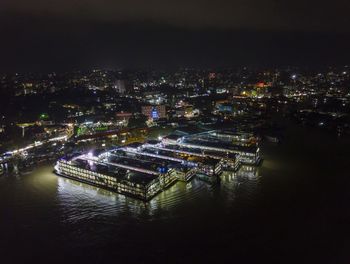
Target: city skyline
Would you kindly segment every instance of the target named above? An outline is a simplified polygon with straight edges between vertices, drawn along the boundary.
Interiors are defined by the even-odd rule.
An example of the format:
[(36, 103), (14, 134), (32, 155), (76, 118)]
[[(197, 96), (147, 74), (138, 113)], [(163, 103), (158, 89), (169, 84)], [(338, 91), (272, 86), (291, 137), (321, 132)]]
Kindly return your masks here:
[(350, 257), (350, 180), (349, 176), (350, 140), (350, 1), (282, 0), (0, 0), (0, 262), (6, 264), (47, 262), (64, 264), (69, 263), (209, 263), (348, 264)]

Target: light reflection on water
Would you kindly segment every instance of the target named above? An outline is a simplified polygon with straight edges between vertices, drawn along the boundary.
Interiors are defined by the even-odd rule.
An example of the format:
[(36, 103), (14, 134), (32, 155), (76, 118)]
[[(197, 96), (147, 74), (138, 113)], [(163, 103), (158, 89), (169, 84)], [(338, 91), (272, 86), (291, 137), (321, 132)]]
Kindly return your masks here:
[[(193, 225), (186, 226), (188, 222), (199, 223), (204, 219), (209, 223), (220, 218), (219, 215), (232, 214), (237, 218), (234, 208), (254, 205), (260, 177), (256, 168), (252, 167), (242, 167), (238, 173), (224, 173), (219, 184), (213, 186), (197, 179), (187, 183), (178, 182), (155, 197), (147, 203), (99, 188), (61, 177), (55, 175), (51, 166), (43, 166), (28, 174), (16, 175), (7, 175), (0, 177), (0, 208), (5, 208), (7, 217), (3, 218), (8, 238), (12, 238), (13, 232), (26, 233), (30, 238), (35, 237), (39, 234), (51, 234), (53, 245), (59, 245), (64, 244), (67, 248), (86, 247), (92, 245), (101, 246), (108, 241), (118, 243), (126, 240), (131, 231), (134, 237), (141, 239), (138, 234), (157, 228), (161, 225), (163, 229), (159, 231), (158, 235), (169, 228), (164, 226), (170, 223), (184, 227), (185, 232), (191, 232)], [(13, 230), (6, 228), (12, 226)]]
[(64, 218), (63, 222), (76, 222), (83, 219), (91, 219), (97, 216), (109, 216), (128, 215), (137, 218), (151, 220), (155, 218), (162, 218), (175, 217), (172, 212), (188, 205), (202, 204), (212, 199), (214, 200), (224, 201), (227, 206), (231, 206), (238, 192), (245, 196), (253, 196), (248, 199), (254, 199), (254, 195), (258, 182), (258, 175), (257, 168), (248, 166), (244, 166), (236, 173), (230, 172), (226, 172), (222, 175), (220, 184), (213, 186), (197, 179), (194, 179), (189, 183), (178, 182), (159, 194), (147, 203), (119, 194), (72, 180), (60, 177), (58, 177), (57, 186), (57, 195), (63, 211)]
[[(349, 148), (350, 140), (334, 140), (327, 135), (321, 136), (313, 131), (309, 133), (292, 129), (286, 136), (286, 141), (278, 146), (263, 146), (264, 161), (260, 167), (242, 167), (238, 173), (226, 173), (222, 175), (220, 184), (212, 186), (196, 179), (189, 183), (177, 183), (147, 203), (54, 175), (51, 167), (41, 167), (28, 174), (22, 175), (4, 175), (0, 177), (0, 223), (1, 228), (0, 251), (7, 252), (16, 248), (15, 254), (10, 254), (11, 259), (19, 253), (28, 260), (28, 255), (42, 256), (45, 249), (65, 259), (60, 263), (66, 263), (69, 255), (75, 256), (79, 253), (79, 262), (91, 261), (91, 256), (96, 258), (95, 263), (103, 255), (117, 259), (131, 258), (135, 264), (147, 258), (151, 263), (168, 262), (167, 254), (170, 250), (175, 263), (196, 262), (219, 262), (218, 257), (222, 256), (233, 261), (247, 263), (261, 263), (261, 254), (271, 260), (270, 256), (277, 256), (277, 263), (285, 263), (286, 257), (297, 252), (307, 252), (316, 241), (323, 242), (314, 246), (314, 252), (325, 252), (332, 247), (339, 249), (344, 245), (334, 244), (342, 230), (338, 233), (326, 227), (339, 225), (349, 214), (349, 192), (348, 163), (350, 155)], [(257, 262), (249, 262), (246, 256), (256, 256)], [(323, 263), (312, 258), (310, 263)]]

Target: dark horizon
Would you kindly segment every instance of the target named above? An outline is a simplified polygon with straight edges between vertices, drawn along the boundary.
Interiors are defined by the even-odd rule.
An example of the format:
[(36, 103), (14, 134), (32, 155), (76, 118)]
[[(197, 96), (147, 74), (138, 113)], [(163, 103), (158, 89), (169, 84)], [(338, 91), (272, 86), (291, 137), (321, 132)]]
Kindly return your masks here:
[[(174, 4), (172, 14), (164, 5), (156, 6), (157, 1), (151, 2), (148, 10), (136, 6), (136, 15), (129, 10), (133, 9), (126, 3), (122, 10), (112, 3), (101, 5), (101, 10), (95, 11), (91, 8), (98, 5), (92, 1), (83, 9), (64, 9), (65, 4), (69, 6), (68, 2), (62, 1), (63, 8), (57, 9), (58, 5), (47, 6), (41, 3), (29, 6), (23, 5), (13, 6), (18, 1), (5, 2), (0, 8), (0, 31), (2, 38), (0, 45), (1, 57), (0, 70), (4, 72), (25, 71), (63, 71), (76, 69), (101, 68), (123, 69), (128, 68), (170, 68), (185, 67), (206, 68), (248, 66), (263, 67), (306, 66), (314, 68), (347, 64), (350, 60), (350, 55), (347, 51), (350, 41), (350, 33), (348, 29), (348, 19), (342, 16), (345, 10), (341, 7), (347, 3), (335, 5), (331, 8), (319, 2), (317, 8), (313, 7), (307, 16), (305, 4), (294, 10), (286, 2), (267, 1), (275, 7), (272, 12), (263, 7), (262, 14), (257, 14), (257, 9), (253, 9), (252, 0), (246, 9), (247, 13), (239, 16), (233, 5), (221, 0), (223, 6), (211, 11), (212, 3), (198, 3), (198, 14), (191, 18), (191, 12), (182, 9), (184, 3)], [(223, 7), (232, 8), (232, 14)], [(279, 13), (279, 8), (283, 10), (288, 7), (287, 11)], [(236, 14), (236, 19), (230, 17)], [(120, 14), (124, 9), (125, 15)], [(273, 24), (278, 20), (280, 24)]]

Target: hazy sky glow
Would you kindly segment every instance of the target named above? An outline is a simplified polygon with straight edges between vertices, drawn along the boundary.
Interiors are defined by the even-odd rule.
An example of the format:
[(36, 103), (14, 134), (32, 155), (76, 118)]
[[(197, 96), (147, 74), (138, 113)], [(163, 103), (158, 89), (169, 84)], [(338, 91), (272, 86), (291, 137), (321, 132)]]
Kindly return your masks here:
[(82, 1), (72, 0), (1, 0), (0, 5), (0, 29), (1, 39), (0, 46), (0, 70), (25, 69), (46, 69), (101, 66), (111, 67), (196, 66), (208, 66), (254, 64), (260, 65), (295, 64), (313, 63), (317, 65), (331, 63), (346, 63), (350, 58), (348, 50), (350, 43), (350, 25), (349, 21), (350, 1), (340, 0), (327, 1), (305, 0), (286, 1), (282, 0), (167, 0), (89, 0)]
[(210, 27), (238, 29), (289, 30), (349, 31), (349, 20), (350, 2), (346, 0), (320, 1), (314, 0), (295, 0), (291, 1), (283, 0), (169, 0), (52, 0), (1, 0), (1, 13), (18, 13), (37, 16), (56, 16), (63, 19), (86, 19), (98, 21), (121, 22), (137, 22), (144, 21), (148, 22), (165, 23), (177, 26), (193, 28), (205, 28)]

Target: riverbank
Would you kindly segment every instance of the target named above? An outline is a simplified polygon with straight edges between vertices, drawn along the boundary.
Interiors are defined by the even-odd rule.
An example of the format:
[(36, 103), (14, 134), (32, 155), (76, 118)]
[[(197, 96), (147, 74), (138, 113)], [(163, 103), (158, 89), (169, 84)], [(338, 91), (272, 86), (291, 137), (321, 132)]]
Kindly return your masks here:
[[(50, 253), (55, 262), (102, 262), (112, 259), (123, 262), (184, 263), (231, 261), (242, 263), (346, 263), (349, 256), (348, 222), (350, 218), (348, 202), (350, 198), (350, 181), (348, 175), (348, 164), (350, 153), (348, 140), (298, 126), (287, 126), (284, 141), (279, 145), (263, 143), (262, 150), (264, 160), (261, 167), (249, 174), (243, 173), (234, 177), (227, 174), (218, 186), (211, 186), (196, 180), (189, 183), (178, 183), (159, 195), (146, 206), (130, 198), (52, 175), (52, 167), (42, 167), (27, 175), (0, 177), (0, 210), (5, 217), (0, 218), (0, 231), (2, 236), (0, 250), (4, 260), (39, 260), (43, 253)], [(194, 245), (202, 250), (193, 251)]]

